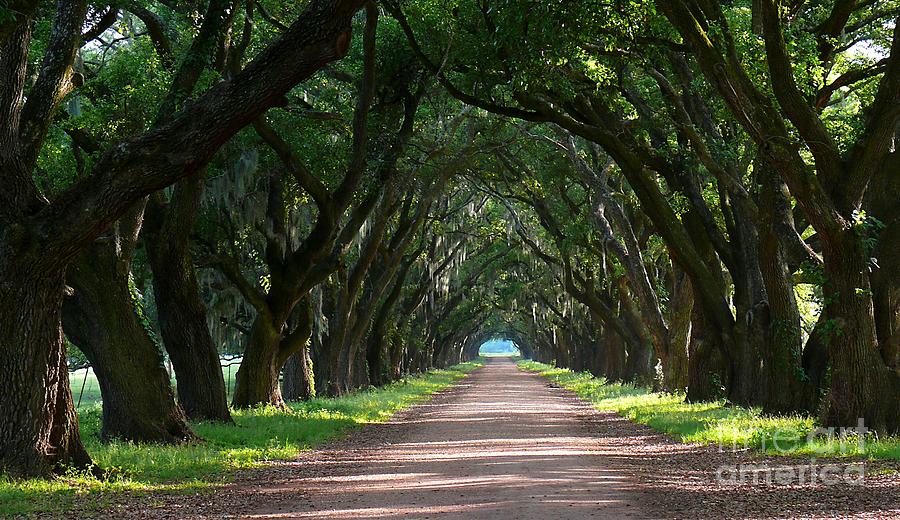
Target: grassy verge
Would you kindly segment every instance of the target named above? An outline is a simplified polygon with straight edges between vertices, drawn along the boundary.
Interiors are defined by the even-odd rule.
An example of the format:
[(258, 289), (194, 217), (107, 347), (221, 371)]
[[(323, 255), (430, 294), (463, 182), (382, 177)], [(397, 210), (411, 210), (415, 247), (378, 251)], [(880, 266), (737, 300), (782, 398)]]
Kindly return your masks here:
[(291, 404), (288, 410), (263, 407), (232, 412), (236, 425), (229, 426), (206, 423), (194, 423), (195, 431), (207, 441), (203, 444), (180, 446), (141, 445), (119, 442), (104, 444), (99, 442), (101, 411), (99, 405), (78, 410), (82, 437), (95, 462), (112, 474), (110, 478), (101, 480), (75, 473), (53, 481), (34, 480), (18, 481), (0, 478), (0, 516), (26, 515), (30, 513), (66, 511), (78, 502), (79, 507), (100, 508), (116, 494), (124, 492), (139, 493), (161, 491), (178, 491), (191, 492), (217, 486), (227, 481), (233, 470), (257, 466), (267, 461), (291, 459), (314, 446), (343, 435), (362, 424), (387, 420), (395, 413), (450, 385), (482, 364), (472, 362), (406, 379), (381, 388), (360, 392), (341, 398), (322, 398)]
[(760, 410), (727, 405), (724, 401), (697, 403), (686, 403), (682, 394), (657, 393), (645, 388), (619, 383), (611, 383), (587, 373), (578, 373), (531, 361), (518, 362), (521, 369), (538, 373), (592, 403), (596, 409), (613, 411), (631, 420), (668, 434), (683, 442), (694, 442), (702, 444), (716, 444), (729, 448), (754, 448), (770, 454), (786, 455), (863, 457), (873, 459), (889, 459), (900, 460), (900, 438), (881, 439), (846, 437), (835, 436), (830, 439), (821, 436), (808, 439), (809, 435), (817, 426), (813, 417), (802, 415), (775, 416), (764, 414)]

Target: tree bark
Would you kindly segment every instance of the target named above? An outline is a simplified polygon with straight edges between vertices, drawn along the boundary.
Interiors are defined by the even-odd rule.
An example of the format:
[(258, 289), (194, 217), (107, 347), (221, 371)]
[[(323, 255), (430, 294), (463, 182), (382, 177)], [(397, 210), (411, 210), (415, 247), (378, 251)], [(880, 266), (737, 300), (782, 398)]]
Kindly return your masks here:
[(689, 277), (675, 265), (673, 265), (672, 295), (670, 305), (668, 320), (669, 341), (670, 351), (662, 363), (663, 369), (663, 388), (668, 391), (685, 391), (689, 383), (689, 350), (691, 331), (691, 317), (694, 305), (693, 292)]
[(370, 380), (369, 381), (366, 353), (365, 348), (359, 348), (365, 344), (361, 342), (358, 342), (353, 359), (354, 366), (352, 372), (352, 377), (351, 382), (353, 390), (366, 389), (372, 386)]
[(406, 350), (406, 344), (403, 339), (399, 334), (388, 336), (388, 345), (390, 358), (389, 373), (389, 382), (395, 381), (399, 380), (408, 369)]
[(767, 294), (767, 306), (769, 326), (763, 346), (762, 358), (763, 362), (764, 391), (760, 397), (763, 409), (776, 413), (788, 413), (809, 410), (807, 377), (802, 368), (802, 341), (800, 325), (800, 315), (788, 266), (785, 252), (775, 228), (779, 222), (786, 222), (792, 218), (789, 194), (783, 181), (772, 171), (760, 163), (762, 191), (760, 210), (760, 236), (759, 263)]
[(381, 307), (375, 318), (367, 344), (367, 362), (369, 374), (369, 380), (372, 385), (378, 387), (390, 382), (394, 378), (395, 370), (393, 364), (394, 358), (386, 352), (389, 344), (387, 336), (388, 317), (386, 312), (382, 312), (386, 304)]
[(86, 251), (69, 266), (67, 280), (74, 290), (74, 295), (66, 298), (63, 305), (62, 321), (66, 335), (88, 358), (97, 376), (103, 401), (103, 416), (101, 436), (104, 440), (120, 439), (129, 441), (177, 444), (196, 439), (183, 412), (176, 402), (160, 350), (153, 342), (136, 312), (129, 280), (130, 261), (117, 256), (118, 242), (130, 239), (126, 237), (115, 236), (103, 239)]
[(823, 407), (822, 422), (827, 425), (851, 427), (862, 417), (868, 427), (879, 432), (900, 431), (900, 387), (896, 376), (885, 363), (878, 348), (872, 294), (868, 275), (868, 255), (856, 230), (850, 226), (829, 240), (823, 241), (823, 257), (825, 264), (827, 314), (834, 319), (828, 341), (828, 352), (831, 369), (829, 391)]
[(264, 404), (268, 404), (278, 407), (283, 407), (284, 403), (279, 383), (281, 365), (277, 364), (279, 346), (282, 338), (279, 329), (268, 316), (262, 316), (258, 315), (252, 326), (250, 336), (240, 365), (236, 375), (235, 391), (232, 400), (234, 408), (249, 407)]
[[(4, 295), (0, 300), (0, 353), (5, 361), (0, 366), (0, 395), (7, 396), (0, 400), (0, 417), (4, 418), (0, 432), (0, 468), (10, 476), (23, 478), (44, 477), (64, 471), (66, 467), (87, 468), (92, 462), (78, 435), (78, 424), (70, 387), (65, 347), (60, 326), (60, 311), (65, 284), (64, 271), (57, 265), (54, 269), (43, 265), (39, 251), (33, 251), (31, 256), (9, 254), (9, 238), (15, 238), (16, 228), (6, 228), (5, 233), (0, 234), (0, 286)], [(15, 284), (5, 282), (16, 279)]]
[(555, 365), (562, 368), (571, 368), (570, 346), (564, 332), (554, 325), (555, 331), (553, 344), (555, 352)]
[(334, 303), (329, 320), (329, 333), (322, 342), (319, 355), (323, 361), (318, 364), (322, 370), (317, 373), (321, 382), (318, 386), (323, 394), (332, 397), (345, 395), (350, 391), (351, 361), (349, 354), (349, 347), (345, 341), (350, 325), (350, 314), (354, 305), (348, 292), (349, 274), (346, 269), (341, 269), (335, 276), (335, 283), (330, 285), (331, 299)]
[(887, 225), (886, 229), (880, 233), (878, 245), (873, 254), (881, 266), (873, 273), (871, 281), (877, 333), (881, 352), (884, 363), (900, 377), (900, 284), (897, 280), (900, 267), (900, 219), (895, 219)]
[(602, 347), (604, 362), (603, 374), (609, 381), (624, 381), (626, 372), (625, 366), (626, 360), (626, 352), (625, 343), (623, 339), (615, 333), (609, 332), (604, 333), (603, 349)]
[(631, 333), (635, 340), (626, 343), (627, 354), (625, 380), (634, 383), (647, 386), (653, 386), (653, 375), (651, 364), (651, 352), (653, 344), (650, 333), (630, 292), (622, 276), (619, 283), (619, 290), (620, 312)]
[(687, 398), (688, 402), (702, 402), (715, 400), (724, 397), (726, 380), (721, 351), (716, 344), (708, 329), (709, 325), (700, 306), (695, 306), (691, 318), (691, 335), (689, 348), (688, 381), (688, 387)]
[[(26, 99), (24, 92), (28, 70), (33, 20), (30, 15), (39, 2), (12, 2), (20, 6), (22, 15), (0, 27), (0, 179), (0, 269), (0, 351), (3, 361), (0, 371), (0, 445), (0, 470), (14, 477), (44, 477), (63, 472), (66, 466), (84, 468), (92, 463), (81, 442), (69, 383), (65, 349), (60, 324), (67, 259), (48, 254), (44, 246), (46, 239), (38, 223), (27, 218), (46, 207), (32, 177), (33, 161), (37, 154), (37, 144), (46, 128), (46, 124), (30, 124), (29, 133), (36, 138), (23, 143), (20, 128), (24, 120), (40, 116), (60, 89), (66, 69), (65, 57), (74, 57), (74, 48), (53, 57), (54, 63), (42, 69), (40, 89)], [(54, 49), (73, 35), (53, 29)], [(42, 105), (26, 118), (25, 108), (36, 103)]]
[(313, 365), (308, 345), (304, 345), (300, 350), (292, 355), (285, 364), (283, 370), (282, 395), (285, 400), (292, 401), (299, 401), (311, 399), (316, 396), (313, 372)]
[(209, 331), (205, 306), (200, 296), (196, 274), (189, 248), (189, 235), (194, 226), (202, 192), (203, 176), (197, 176), (181, 181), (176, 187), (172, 200), (166, 206), (155, 196), (149, 201), (143, 237), (153, 275), (153, 287), (161, 336), (172, 363), (176, 377), (178, 402), (190, 419), (231, 422), (222, 370), (218, 351)]
[[(900, 269), (900, 206), (897, 202), (900, 198), (900, 152), (894, 151), (885, 159), (880, 172), (873, 180), (873, 184), (870, 190), (870, 208), (873, 216), (881, 221), (884, 227), (877, 236), (877, 243), (871, 255), (878, 261), (878, 266), (872, 273), (871, 279), (877, 336), (884, 362), (900, 377), (900, 282), (897, 275)], [(900, 129), (895, 137), (900, 140)]]
[(827, 391), (829, 370), (828, 347), (829, 334), (828, 329), (832, 323), (824, 309), (804, 345), (801, 362), (803, 370), (808, 379), (805, 407), (810, 410), (818, 410), (820, 402)]

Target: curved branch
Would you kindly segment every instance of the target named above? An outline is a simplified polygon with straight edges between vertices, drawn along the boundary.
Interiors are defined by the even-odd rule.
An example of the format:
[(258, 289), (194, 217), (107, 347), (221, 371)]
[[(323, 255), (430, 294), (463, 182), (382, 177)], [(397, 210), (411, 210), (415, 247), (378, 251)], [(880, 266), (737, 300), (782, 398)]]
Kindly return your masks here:
[(37, 80), (28, 95), (27, 101), (23, 109), (20, 130), (19, 129), (24, 163), (29, 170), (36, 160), (41, 146), (52, 121), (52, 113), (67, 94), (73, 90), (80, 78), (75, 76), (72, 68), (76, 53), (82, 42), (81, 32), (87, 9), (87, 2), (83, 0), (58, 0), (56, 8), (57, 12)]
[(144, 23), (156, 51), (159, 56), (165, 63), (172, 59), (172, 45), (163, 20), (156, 14), (137, 2), (129, 2), (126, 6), (127, 10), (136, 16)]
[(320, 209), (329, 207), (331, 203), (331, 196), (326, 186), (318, 179), (312, 175), (290, 146), (262, 116), (253, 122), (254, 129), (263, 140), (278, 156), (297, 182), (313, 199)]
[(137, 137), (111, 146), (94, 165), (93, 174), (64, 191), (51, 206), (41, 211), (35, 219), (47, 239), (48, 258), (64, 262), (89, 243), (138, 199), (195, 173), (204, 167), (220, 147), (238, 131), (281, 100), (286, 92), (327, 64), (344, 56), (349, 48), (351, 18), (365, 0), (313, 0), (290, 30), (257, 55), (242, 71), (231, 79), (216, 84), (178, 114), (171, 122)]
[(437, 65), (428, 58), (419, 44), (409, 23), (399, 6), (390, 0), (383, 0), (383, 4), (389, 13), (397, 20), (405, 34), (412, 50), (419, 60), (447, 91), (450, 95), (459, 100), (470, 105), (475, 106), (496, 114), (532, 121), (545, 121), (540, 113), (502, 105), (481, 99), (458, 89), (443, 73), (443, 67)]
[[(775, 96), (788, 118), (794, 125), (815, 159), (817, 169), (829, 185), (841, 177), (842, 162), (839, 149), (837, 145), (814, 109), (808, 103), (806, 97), (800, 90), (795, 81), (790, 57), (786, 47), (778, 6), (774, 0), (763, 0), (761, 6), (767, 62)], [(855, 4), (854, 0), (839, 3)]]

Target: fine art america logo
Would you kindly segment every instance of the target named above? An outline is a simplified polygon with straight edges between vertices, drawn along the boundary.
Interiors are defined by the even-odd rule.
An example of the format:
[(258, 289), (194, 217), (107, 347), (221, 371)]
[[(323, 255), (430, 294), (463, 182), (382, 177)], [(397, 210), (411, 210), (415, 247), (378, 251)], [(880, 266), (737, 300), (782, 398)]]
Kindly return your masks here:
[[(865, 485), (865, 464), (861, 462), (855, 463), (834, 464), (818, 463), (814, 458), (804, 464), (781, 464), (751, 463), (720, 466), (716, 472), (716, 482), (722, 486), (779, 485), (784, 486), (824, 485)], [(865, 427), (863, 419), (859, 419), (856, 427), (828, 428), (816, 428), (806, 436), (807, 444), (815, 442), (825, 447), (828, 452), (833, 454), (864, 453), (868, 428)], [(767, 443), (764, 439), (761, 450), (785, 454), (791, 447), (796, 445), (796, 436), (776, 433)], [(726, 445), (719, 443), (720, 451), (745, 451), (750, 446)]]

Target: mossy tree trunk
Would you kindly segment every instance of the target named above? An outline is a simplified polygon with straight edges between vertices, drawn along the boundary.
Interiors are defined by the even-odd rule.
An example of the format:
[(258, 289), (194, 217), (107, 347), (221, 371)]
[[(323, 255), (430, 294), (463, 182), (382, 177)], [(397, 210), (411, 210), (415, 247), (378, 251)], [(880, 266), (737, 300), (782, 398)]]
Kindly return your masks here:
[(282, 379), (282, 396), (285, 400), (292, 401), (299, 401), (311, 399), (316, 396), (313, 369), (313, 365), (308, 345), (304, 344), (299, 351), (293, 354), (284, 365)]
[(130, 281), (131, 257), (142, 217), (142, 209), (136, 209), (117, 223), (112, 232), (100, 239), (69, 266), (67, 280), (74, 292), (64, 302), (62, 320), (64, 330), (68, 338), (85, 354), (98, 378), (103, 402), (102, 438), (106, 440), (119, 439), (136, 442), (150, 442), (175, 444), (193, 440), (195, 436), (187, 423), (186, 416), (176, 401), (160, 349), (153, 341), (137, 312), (133, 287)]
[[(53, 269), (41, 262), (47, 261), (34, 251), (32, 255), (0, 255), (0, 285), (3, 289), (3, 296), (0, 300), (0, 351), (5, 361), (0, 366), (0, 393), (6, 397), (0, 400), (0, 415), (4, 423), (0, 431), (0, 469), (13, 477), (45, 477), (55, 473), (61, 473), (68, 467), (87, 468), (92, 462), (78, 435), (78, 424), (70, 387), (66, 353), (60, 325), (60, 311), (65, 284), (64, 274), (58, 265)], [(5, 236), (0, 239), (0, 251), (7, 250), (6, 242), (16, 230), (7, 228)], [(16, 285), (4, 284), (3, 280), (18, 280)]]
[(153, 276), (153, 288), (161, 337), (172, 364), (176, 376), (178, 401), (188, 417), (197, 420), (231, 422), (222, 370), (218, 350), (209, 331), (205, 306), (200, 296), (196, 274), (189, 248), (189, 236), (196, 219), (202, 193), (203, 176), (197, 176), (178, 183), (170, 202), (163, 201), (160, 193), (149, 200), (143, 235)]

